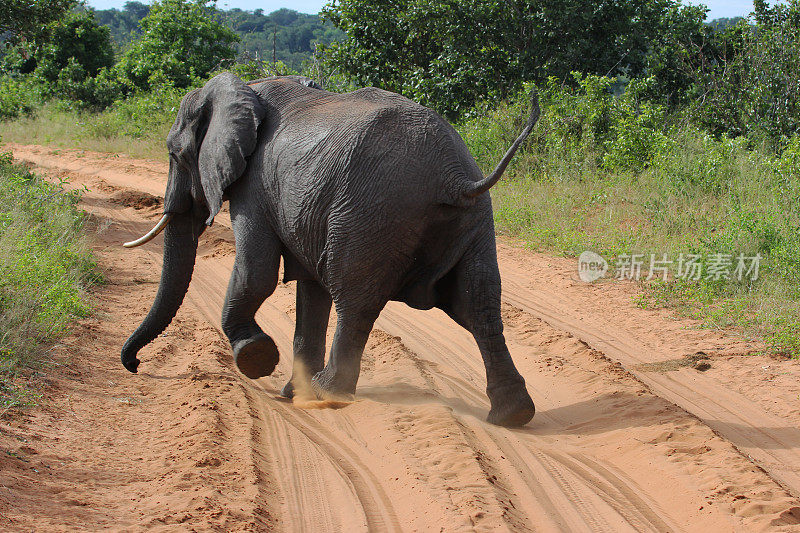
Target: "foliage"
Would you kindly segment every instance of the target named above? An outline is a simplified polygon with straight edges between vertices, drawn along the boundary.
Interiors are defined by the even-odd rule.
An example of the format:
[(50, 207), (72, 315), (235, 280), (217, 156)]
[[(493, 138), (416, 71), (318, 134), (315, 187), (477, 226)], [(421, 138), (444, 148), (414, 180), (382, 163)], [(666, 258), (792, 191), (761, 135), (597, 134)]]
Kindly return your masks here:
[(5, 119), (12, 119), (31, 114), (40, 104), (42, 100), (40, 83), (31, 77), (15, 77), (5, 74), (0, 77), (0, 120)]
[(240, 36), (241, 42), (238, 48), (238, 53), (263, 61), (280, 61), (293, 70), (301, 70), (303, 62), (308, 60), (315, 52), (317, 43), (324, 45), (343, 38), (344, 34), (329, 22), (322, 21), (318, 15), (310, 15), (284, 8), (265, 15), (262, 10), (257, 10), (253, 13), (234, 8), (220, 13), (222, 20)]
[(98, 25), (91, 12), (69, 13), (63, 18), (53, 23), (47, 28), (46, 37), (39, 42), (33, 55), (36, 63), (34, 69), (46, 82), (56, 82), (60, 72), (71, 62), (81, 67), (90, 78), (96, 76), (101, 69), (113, 67), (114, 57), (108, 28)]
[[(564, 84), (554, 77), (549, 78), (541, 91), (540, 98), (543, 114), (529, 144), (535, 146), (535, 150), (524, 150), (512, 161), (509, 172), (513, 177), (518, 167), (544, 175), (548, 181), (579, 180), (588, 179), (602, 170), (625, 170), (640, 171), (651, 164), (661, 145), (666, 142), (665, 108), (642, 100), (641, 95), (648, 87), (648, 80), (631, 82), (621, 96), (615, 97), (612, 90), (619, 82), (612, 78), (573, 72), (573, 84)], [(527, 112), (520, 108), (527, 103), (526, 89), (509, 104), (500, 105), (500, 110), (483, 106), (474, 117), (461, 123), (459, 129), (469, 148), (487, 172), (499, 161), (522, 127)], [(531, 151), (537, 151), (537, 157), (532, 157)], [(542, 166), (545, 161), (554, 166)]]
[(685, 106), (689, 101), (697, 96), (694, 92), (697, 73), (708, 67), (709, 62), (715, 64), (720, 60), (724, 46), (719, 36), (725, 25), (703, 24), (708, 10), (703, 6), (671, 6), (661, 13), (660, 26), (665, 30), (654, 36), (651, 49), (646, 59), (646, 73), (654, 79), (648, 90), (648, 96), (674, 108)]
[(12, 164), (10, 154), (2, 154), (0, 161), (0, 333), (0, 406), (24, 402), (25, 390), (19, 386), (18, 374), (26, 368), (41, 364), (44, 348), (69, 330), (71, 321), (89, 312), (85, 288), (98, 279), (93, 273), (94, 263), (86, 245), (83, 233), (84, 218), (75, 208), (78, 197), (75, 193), (65, 193), (61, 187), (41, 180), (23, 167)]
[(125, 92), (125, 88), (115, 75), (114, 71), (104, 68), (94, 77), (89, 76), (80, 64), (71, 59), (67, 65), (59, 72), (55, 94), (63, 104), (77, 107), (82, 109), (99, 110), (103, 109), (119, 99)]
[(148, 15), (150, 6), (137, 1), (126, 1), (122, 10), (115, 9), (97, 10), (94, 11), (97, 22), (109, 28), (111, 36), (117, 50), (123, 50), (141, 35), (140, 21)]
[[(309, 60), (314, 53), (317, 43), (326, 44), (343, 38), (344, 34), (330, 23), (322, 21), (318, 15), (311, 15), (284, 8), (265, 15), (261, 8), (251, 12), (235, 8), (228, 10), (217, 10), (216, 15), (221, 22), (238, 34), (240, 41), (236, 46), (237, 55), (254, 59), (258, 61), (273, 61), (281, 61), (289, 68), (296, 71), (301, 70), (303, 62)], [(148, 14), (149, 7), (139, 2), (129, 1), (122, 10), (112, 9), (96, 11), (98, 21), (111, 29), (111, 33), (118, 49), (124, 50), (142, 33), (138, 22)]]
[(373, 85), (404, 94), (451, 117), (460, 117), (482, 99), (501, 97), (515, 93), (524, 81), (542, 81), (549, 76), (568, 80), (572, 71), (607, 75), (611, 73), (637, 77), (644, 72), (647, 56), (659, 34), (669, 30), (662, 15), (669, 8), (675, 18), (686, 17), (694, 21), (697, 13), (672, 0), (612, 0), (594, 5), (593, 9), (586, 9), (586, 3), (575, 0), (522, 0), (511, 2), (460, 0), (445, 3), (429, 0), (403, 0), (388, 2), (361, 0), (339, 0), (323, 8), (323, 15), (348, 34), (347, 39), (328, 47), (329, 60), (343, 72), (353, 76), (359, 85)]
[[(636, 82), (618, 97), (611, 94), (612, 80), (596, 76), (576, 77), (577, 89), (551, 80), (541, 89), (542, 119), (493, 192), (497, 231), (525, 240), (531, 247), (575, 256), (592, 249), (609, 259), (631, 253), (679, 255), (693, 253), (707, 258), (715, 254), (762, 255), (760, 279), (741, 283), (734, 279), (674, 280), (644, 284), (640, 305), (676, 307), (714, 327), (733, 327), (766, 341), (772, 352), (800, 356), (800, 331), (797, 320), (800, 309), (800, 206), (800, 136), (792, 137), (778, 156), (764, 148), (752, 149), (745, 138), (717, 138), (697, 127), (676, 121), (661, 108), (640, 99), (649, 88), (646, 82)], [(528, 96), (522, 95), (491, 109), (486, 108), (457, 127), (485, 172), (496, 164), (523, 124)]]
[[(99, 108), (105, 106), (119, 96), (119, 88), (107, 71), (115, 62), (108, 28), (98, 25), (91, 12), (72, 12), (45, 27), (34, 40), (24, 41), (9, 50), (2, 62), (2, 70), (14, 77), (27, 76), (28, 82), (16, 82), (28, 88), (36, 84), (38, 88), (34, 93), (47, 97), (57, 96), (78, 102), (83, 106)], [(2, 116), (13, 116), (3, 112)]]
[(223, 61), (233, 59), (235, 52), (233, 44), (238, 41), (237, 35), (218, 21), (213, 8), (209, 6), (209, 0), (162, 0), (153, 4), (147, 16), (140, 21), (143, 32), (141, 38), (132, 45), (121, 58), (116, 68), (121, 81), (132, 89), (147, 90), (165, 83), (179, 88), (185, 88), (203, 79)]
[(676, 100), (689, 107), (689, 118), (715, 135), (746, 136), (755, 144), (766, 143), (779, 151), (793, 135), (800, 133), (800, 49), (800, 0), (793, 0), (770, 7), (766, 2), (758, 0), (755, 4), (754, 25), (746, 19), (721, 31), (712, 32), (697, 38), (695, 43), (680, 47), (683, 52), (673, 55), (674, 61), (665, 67), (664, 72), (681, 80), (671, 85), (687, 92)]
[(43, 27), (60, 18), (77, 4), (77, 0), (38, 0), (34, 1), (26, 0), (0, 0), (0, 34), (6, 42), (15, 43), (28, 39), (36, 38)]

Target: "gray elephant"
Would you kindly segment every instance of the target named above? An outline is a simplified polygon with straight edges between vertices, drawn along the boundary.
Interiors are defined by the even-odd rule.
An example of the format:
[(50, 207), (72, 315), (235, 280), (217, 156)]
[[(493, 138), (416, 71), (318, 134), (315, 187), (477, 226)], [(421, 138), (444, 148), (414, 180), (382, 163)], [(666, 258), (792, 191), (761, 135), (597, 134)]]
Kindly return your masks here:
[[(440, 308), (475, 337), (485, 364), (491, 423), (519, 427), (533, 419), (534, 405), (506, 347), (501, 316), (501, 282), (497, 262), (491, 201), (488, 194), (539, 117), (538, 99), (533, 99), (532, 112), (526, 126), (492, 174), (485, 178), (457, 132), (436, 113), (397, 94), (369, 87), (345, 94), (327, 92), (303, 76), (278, 77), (246, 83), (226, 72), (185, 95), (167, 140), (171, 160), (162, 219), (150, 233), (126, 246), (141, 245), (165, 228), (163, 268), (158, 292), (150, 312), (122, 348), (122, 363), (131, 373), (138, 370), (137, 352), (166, 328), (181, 305), (191, 279), (200, 235), (228, 199), (237, 253), (222, 315), (222, 327), (231, 343), (236, 365), (245, 376), (254, 379), (271, 374), (280, 358), (275, 343), (255, 322), (255, 312), (276, 287), (281, 257), (284, 262), (285, 281), (297, 280), (296, 329), (294, 339), (295, 364), (305, 368), (317, 397), (349, 396), (355, 393), (363, 350), (376, 318), (389, 300), (401, 301), (416, 309)], [(324, 364), (326, 331), (332, 302), (337, 310), (337, 324), (328, 363)], [(301, 377), (297, 371), (281, 393), (290, 398)]]

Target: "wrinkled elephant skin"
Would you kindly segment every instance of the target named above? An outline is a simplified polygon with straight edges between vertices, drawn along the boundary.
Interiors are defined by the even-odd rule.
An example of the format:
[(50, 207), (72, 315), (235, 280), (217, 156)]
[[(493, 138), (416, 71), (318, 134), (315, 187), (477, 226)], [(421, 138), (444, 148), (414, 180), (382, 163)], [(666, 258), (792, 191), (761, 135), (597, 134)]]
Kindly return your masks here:
[[(284, 280), (297, 280), (297, 320), (294, 341), (295, 373), (282, 392), (288, 398), (301, 388), (321, 398), (351, 398), (356, 390), (362, 354), (373, 323), (389, 300), (402, 301), (417, 309), (440, 308), (475, 337), (485, 364), (491, 409), (487, 420), (498, 425), (522, 426), (534, 416), (534, 405), (507, 349), (500, 312), (501, 284), (497, 263), (491, 201), (487, 191), (499, 178), (538, 117), (538, 103), (534, 98), (531, 116), (525, 128), (493, 173), (484, 177), (456, 131), (436, 113), (394, 93), (369, 87), (346, 94), (329, 93), (307, 78), (295, 76), (272, 78), (246, 83), (226, 72), (185, 96), (169, 136), (170, 170), (163, 211), (171, 216), (166, 232), (162, 278), (152, 309), (122, 350), (122, 363), (134, 373), (139, 363), (137, 353), (171, 322), (188, 288), (200, 236), (218, 212), (225, 197), (229, 200), (237, 253), (222, 315), (222, 328), (231, 342), (237, 367), (250, 379), (270, 375), (279, 359), (275, 342), (255, 323), (255, 312), (276, 287), (280, 260), (284, 260)], [(336, 308), (337, 323), (332, 347), (325, 365), (325, 340), (331, 306)]]

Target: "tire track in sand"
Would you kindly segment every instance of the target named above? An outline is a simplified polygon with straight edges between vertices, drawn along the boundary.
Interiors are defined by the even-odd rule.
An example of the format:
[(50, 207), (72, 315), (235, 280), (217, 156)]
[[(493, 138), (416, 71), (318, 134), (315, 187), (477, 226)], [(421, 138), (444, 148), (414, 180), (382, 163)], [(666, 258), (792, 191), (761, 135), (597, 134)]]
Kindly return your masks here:
[[(642, 490), (630, 481), (623, 483), (619, 477), (611, 475), (609, 469), (574, 469), (569, 461), (555, 458), (552, 450), (540, 443), (532, 447), (515, 437), (515, 432), (489, 426), (469, 416), (463, 418), (460, 422), (474, 449), (490, 457), (503, 456), (509, 458), (517, 470), (499, 468), (505, 479), (511, 481), (505, 495), (513, 500), (525, 493), (528, 504), (537, 502), (546, 508), (548, 518), (555, 519), (552, 525), (563, 530), (619, 531), (624, 529), (661, 531), (674, 529), (650, 509), (659, 507), (655, 502), (645, 502), (641, 497), (630, 497)], [(459, 370), (460, 378), (454, 378), (444, 373), (435, 374), (434, 379), (444, 380), (444, 387), (488, 410), (488, 402), (484, 392), (471, 384), (481, 379), (478, 373), (483, 371), (481, 360), (473, 341), (468, 335), (452, 331), (447, 335), (434, 335), (430, 332), (442, 328), (429, 313), (420, 313), (412, 318), (394, 304), (390, 304), (390, 312), (383, 314), (378, 324), (393, 334), (400, 335), (412, 349), (422, 351), (440, 367)], [(616, 520), (604, 519), (612, 511), (619, 515)], [(531, 510), (529, 518), (540, 517), (544, 514)], [(622, 490), (609, 490), (604, 487), (615, 485)], [(470, 354), (474, 356), (459, 358), (457, 354)]]
[[(394, 531), (397, 526), (397, 519), (390, 499), (370, 471), (352, 451), (336, 450), (336, 436), (326, 437), (326, 430), (312, 424), (308, 418), (300, 418), (294, 409), (275, 399), (275, 392), (258, 387), (258, 393), (250, 392), (248, 398), (259, 413), (258, 420), (263, 426), (259, 428), (258, 434), (276, 435), (278, 439), (277, 454), (272, 454), (276, 462), (290, 469), (292, 475), (285, 479), (278, 470), (274, 474), (280, 483), (285, 502), (283, 515), (293, 521), (308, 510), (311, 502), (311, 514), (321, 515), (320, 523), (343, 523), (347, 531), (361, 522), (345, 516), (362, 514), (365, 518), (365, 527), (369, 530)], [(198, 262), (192, 284), (196, 290), (189, 289), (189, 300), (204, 313), (207, 319), (222, 335), (219, 320), (232, 262), (231, 258), (209, 258)], [(294, 324), (284, 312), (269, 299), (258, 312), (257, 319), (276, 341), (282, 353), (290, 353)], [(343, 507), (336, 509), (324, 501), (334, 495), (339, 498), (340, 494), (331, 491), (330, 483), (351, 492), (352, 497), (340, 499)], [(317, 470), (320, 458), (334, 467), (328, 471), (338, 473), (343, 479), (321, 478)], [(288, 359), (284, 357), (282, 363), (273, 376), (284, 381), (289, 377)], [(273, 443), (266, 438), (254, 443), (254, 450), (273, 449)], [(309, 458), (307, 451), (310, 442), (318, 453), (315, 459)], [(303, 518), (303, 523), (308, 525), (310, 530), (315, 530), (314, 523)], [(241, 377), (245, 387), (250, 386), (245, 377)], [(298, 431), (286, 431), (287, 425)]]
[[(324, 502), (285, 496), (291, 491), (303, 491), (329, 476), (323, 467), (300, 476), (281, 476), (276, 465), (302, 464), (317, 452), (328, 462), (351, 497), (345, 507), (349, 516), (363, 514), (365, 528), (370, 521), (410, 529), (430, 528), (437, 520), (443, 530), (543, 529), (548, 530), (691, 530), (696, 529), (729, 530), (790, 523), (792, 500), (700, 422), (643, 390), (641, 384), (584, 345), (517, 310), (505, 310), (509, 345), (540, 409), (532, 427), (512, 431), (487, 425), (481, 419), (486, 413), (482, 364), (471, 337), (439, 314), (419, 312), (392, 304), (382, 316), (378, 331), (373, 336), (359, 390), (362, 399), (339, 411), (301, 411), (270, 397), (288, 376), (289, 364), (284, 356), (275, 376), (253, 383), (239, 377), (241, 386), (248, 389), (254, 455), (284, 493), (280, 524), (287, 530), (303, 527), (296, 513), (315, 512), (320, 523), (335, 524), (338, 519)], [(199, 308), (217, 330), (231, 258), (205, 246), (202, 250), (187, 301)], [(286, 312), (292, 305), (293, 289), (281, 286), (260, 310), (257, 319), (288, 354), (293, 324)], [(216, 236), (231, 240), (223, 215), (203, 239)], [(131, 235), (139, 236), (151, 221), (133, 222), (141, 216), (131, 212)], [(122, 177), (128, 187), (138, 187), (136, 174)], [(160, 266), (157, 248), (153, 247), (153, 269)], [(259, 497), (272, 493), (265, 486)], [(279, 432), (283, 442), (273, 442)]]
[(671, 352), (641, 341), (623, 325), (592, 312), (593, 305), (581, 306), (552, 294), (529, 286), (529, 275), (512, 263), (503, 263), (504, 300), (545, 321), (553, 327), (571, 334), (623, 364), (626, 369), (651, 388), (653, 392), (695, 415), (732, 442), (793, 494), (800, 497), (800, 470), (796, 469), (800, 461), (800, 430), (792, 422), (769, 413), (742, 395), (721, 384), (712, 377), (687, 369), (666, 373), (639, 370), (637, 365), (680, 358), (685, 352)]

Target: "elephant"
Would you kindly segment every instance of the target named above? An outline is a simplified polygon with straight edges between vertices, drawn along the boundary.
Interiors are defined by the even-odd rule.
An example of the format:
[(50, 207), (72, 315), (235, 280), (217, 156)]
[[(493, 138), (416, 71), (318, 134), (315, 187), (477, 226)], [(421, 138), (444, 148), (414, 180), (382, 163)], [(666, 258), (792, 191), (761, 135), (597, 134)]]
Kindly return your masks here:
[[(490, 191), (540, 116), (537, 96), (531, 98), (531, 113), (521, 133), (491, 174), (485, 177), (456, 130), (436, 112), (397, 94), (373, 87), (342, 94), (325, 91), (311, 79), (300, 76), (273, 77), (246, 83), (231, 73), (221, 73), (183, 98), (167, 140), (170, 164), (161, 220), (147, 235), (125, 246), (139, 246), (164, 230), (163, 266), (157, 294), (148, 314), (121, 349), (122, 364), (131, 372), (137, 372), (139, 350), (163, 332), (176, 314), (189, 287), (201, 234), (228, 200), (235, 243), (235, 257), (220, 324), (230, 342), (236, 367), (249, 379), (271, 375), (280, 357), (276, 344), (255, 322), (255, 313), (276, 288), (282, 259), (285, 282), (296, 281), (296, 327), (292, 349), (297, 369), (280, 394), (290, 399), (301, 381), (320, 398), (354, 398), (363, 352), (375, 320), (388, 301), (399, 301), (417, 309), (441, 309), (475, 338), (485, 365), (490, 423), (512, 427), (526, 425), (534, 416), (535, 406), (506, 346), (501, 315), (501, 282), (497, 260)], [(336, 311), (337, 322), (328, 361), (325, 365), (326, 336), (332, 304)]]

